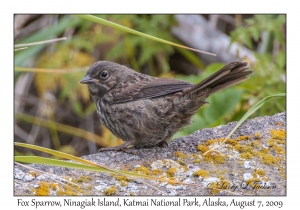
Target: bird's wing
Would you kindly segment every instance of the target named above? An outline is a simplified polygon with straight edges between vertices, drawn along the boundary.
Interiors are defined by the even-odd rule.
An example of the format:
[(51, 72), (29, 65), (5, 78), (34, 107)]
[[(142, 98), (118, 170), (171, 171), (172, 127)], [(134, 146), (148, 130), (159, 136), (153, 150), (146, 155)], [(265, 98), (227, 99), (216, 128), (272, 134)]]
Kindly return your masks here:
[(166, 79), (160, 78), (150, 81), (141, 81), (137, 83), (131, 85), (124, 88), (114, 96), (114, 103), (121, 103), (140, 99), (147, 98), (152, 98), (170, 94), (173, 93), (178, 92), (190, 87), (194, 86), (193, 84), (183, 81), (172, 79)]

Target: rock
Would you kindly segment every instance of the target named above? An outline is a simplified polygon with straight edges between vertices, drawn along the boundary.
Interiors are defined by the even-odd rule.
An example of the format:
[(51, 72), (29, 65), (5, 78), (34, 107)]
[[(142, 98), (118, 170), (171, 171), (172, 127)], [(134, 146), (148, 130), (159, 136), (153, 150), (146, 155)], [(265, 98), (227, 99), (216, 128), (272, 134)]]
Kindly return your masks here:
[[(204, 152), (216, 145), (226, 137), (238, 122), (233, 122), (213, 128), (199, 130), (188, 136), (172, 140), (167, 148), (138, 149), (135, 154), (120, 152), (106, 152), (89, 155), (83, 158), (109, 168), (130, 171), (139, 169), (139, 173), (150, 174), (150, 176), (160, 177), (186, 183), (188, 184), (172, 184), (165, 182), (130, 177), (93, 172), (32, 164), (31, 167), (43, 171), (51, 171), (51, 176), (63, 182), (66, 177), (76, 183), (80, 189), (72, 191), (73, 195), (77, 195), (79, 190), (83, 195), (103, 195), (106, 190), (116, 188), (116, 195), (274, 195), (286, 195), (286, 137), (285, 133), (286, 127), (286, 112), (275, 115), (255, 118), (244, 122), (225, 144), (204, 156)], [(47, 182), (50, 188), (54, 182), (59, 185), (56, 190), (51, 188), (51, 195), (65, 195), (70, 192), (58, 183), (46, 176), (24, 181), (24, 177), (28, 174), (27, 170), (15, 164), (15, 182), (14, 195), (34, 195), (27, 186), (40, 186), (39, 182)], [(194, 172), (200, 170), (205, 171), (205, 177), (195, 176)], [(184, 142), (185, 147), (179, 146)]]

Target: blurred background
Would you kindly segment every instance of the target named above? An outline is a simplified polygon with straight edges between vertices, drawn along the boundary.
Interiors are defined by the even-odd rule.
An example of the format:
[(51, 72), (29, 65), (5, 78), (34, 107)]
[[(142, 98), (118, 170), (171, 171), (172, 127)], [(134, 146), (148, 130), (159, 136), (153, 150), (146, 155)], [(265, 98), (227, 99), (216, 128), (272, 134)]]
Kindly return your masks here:
[[(195, 83), (199, 82), (228, 63), (239, 60), (247, 61), (250, 69), (254, 71), (250, 78), (242, 83), (213, 95), (206, 100), (210, 103), (201, 108), (193, 118), (193, 124), (179, 131), (172, 139), (190, 134), (199, 129), (212, 127), (238, 120), (256, 103), (265, 97), (273, 94), (286, 92), (286, 15), (123, 15), (96, 15), (96, 16), (153, 36), (184, 45), (217, 54), (216, 57), (198, 53), (164, 44), (93, 22), (71, 15), (15, 15), (14, 21), (14, 38), (15, 44), (36, 42), (61, 37), (68, 37), (63, 41), (33, 46), (23, 50), (14, 51), (14, 106), (15, 112), (14, 141), (38, 145), (79, 156), (96, 153), (99, 148), (120, 145), (122, 141), (114, 136), (99, 122), (96, 112), (96, 107), (90, 96), (86, 85), (78, 83), (84, 77), (90, 65), (99, 60), (107, 60), (126, 65), (139, 72), (158, 77), (166, 77), (179, 79)], [(250, 117), (272, 115), (286, 110), (286, 103), (284, 98), (274, 98)], [(15, 155), (30, 154), (48, 156), (47, 154), (15, 147)]]

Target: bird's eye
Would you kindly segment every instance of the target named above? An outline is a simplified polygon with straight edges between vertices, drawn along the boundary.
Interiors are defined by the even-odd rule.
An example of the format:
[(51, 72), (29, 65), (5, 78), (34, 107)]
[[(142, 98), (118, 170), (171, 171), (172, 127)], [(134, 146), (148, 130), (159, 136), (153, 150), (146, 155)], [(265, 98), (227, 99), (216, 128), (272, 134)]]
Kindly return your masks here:
[(100, 77), (105, 79), (106, 78), (108, 77), (108, 72), (107, 71), (103, 71), (102, 73), (101, 71)]

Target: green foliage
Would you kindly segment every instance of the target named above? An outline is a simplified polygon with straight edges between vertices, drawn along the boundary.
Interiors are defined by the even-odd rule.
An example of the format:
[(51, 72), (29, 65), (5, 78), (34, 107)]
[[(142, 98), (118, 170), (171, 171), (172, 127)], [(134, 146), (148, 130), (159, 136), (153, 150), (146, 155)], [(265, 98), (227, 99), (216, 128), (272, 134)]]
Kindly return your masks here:
[[(120, 31), (114, 31), (110, 37), (111, 41), (116, 42), (112, 48), (108, 52), (105, 59), (118, 61), (127, 61), (135, 70), (139, 71), (140, 68), (147, 63), (152, 63), (157, 62), (157, 66), (150, 65), (151, 71), (155, 76), (162, 72), (167, 72), (171, 69), (168, 64), (168, 58), (174, 51), (174, 47), (159, 42), (153, 41), (137, 35)], [(170, 34), (170, 28), (174, 23), (171, 15), (98, 15), (98, 17), (120, 24), (126, 27), (133, 28), (138, 31), (163, 39), (171, 41), (175, 39)]]
[[(240, 86), (248, 90), (243, 97), (249, 99), (250, 106), (253, 105), (262, 99), (270, 95), (286, 92), (286, 84), (285, 80), (286, 76), (286, 51), (285, 33), (286, 15), (256, 15), (252, 18), (245, 20), (246, 25), (238, 27), (231, 34), (232, 42), (237, 42), (241, 44), (244, 44), (252, 49), (256, 59), (256, 63), (250, 64), (251, 69), (255, 73), (251, 76), (251, 80), (244, 81)], [(252, 117), (268, 115), (272, 115), (286, 110), (286, 105), (285, 98), (277, 98), (275, 103), (269, 106), (264, 106), (255, 113)]]
[(285, 45), (285, 37), (283, 29), (284, 29), (286, 21), (286, 16), (284, 15), (254, 15), (254, 17), (245, 20), (246, 25), (237, 27), (231, 34), (231, 41), (240, 43), (245, 44), (248, 48), (253, 49), (253, 41), (258, 42), (261, 37), (262, 33), (262, 32), (266, 32), (270, 34), (274, 37), (272, 40), (278, 40), (280, 44)]

